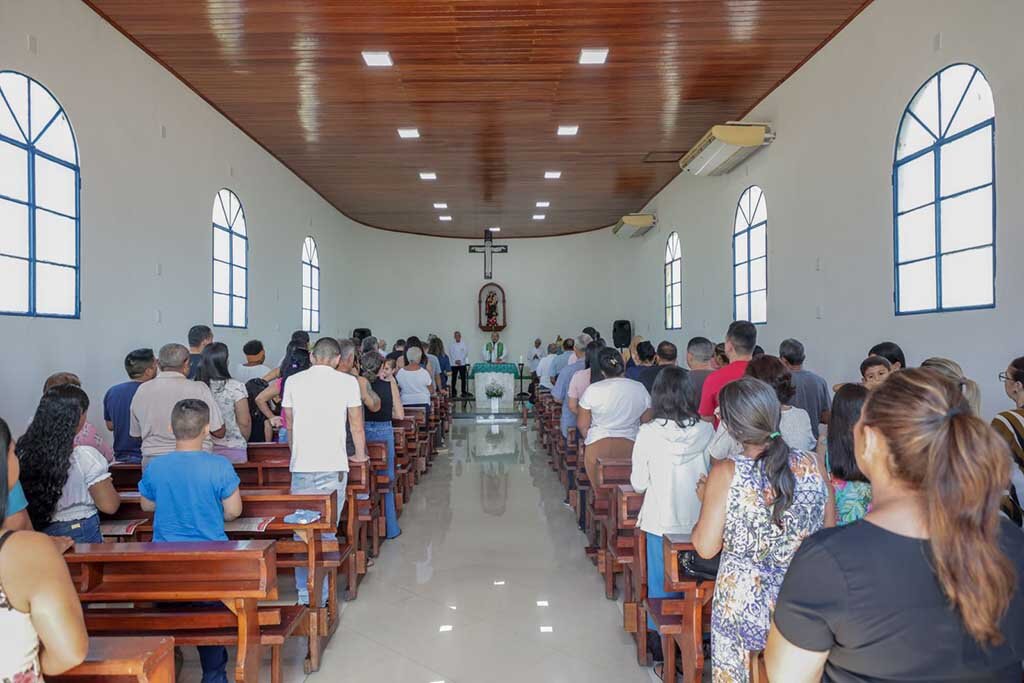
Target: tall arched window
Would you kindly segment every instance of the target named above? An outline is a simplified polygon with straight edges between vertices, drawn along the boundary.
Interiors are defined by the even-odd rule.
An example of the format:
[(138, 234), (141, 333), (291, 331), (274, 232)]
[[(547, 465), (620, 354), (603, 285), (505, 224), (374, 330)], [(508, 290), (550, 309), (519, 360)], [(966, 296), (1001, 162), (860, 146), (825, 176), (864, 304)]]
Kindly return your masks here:
[(664, 264), (665, 310), (665, 329), (681, 329), (682, 325), (681, 316), (682, 309), (681, 288), (682, 281), (681, 274), (681, 247), (677, 232), (672, 232), (669, 236), (666, 245)]
[(76, 141), (69, 121), (62, 107), (48, 90), (34, 79), (13, 71), (1, 71), (0, 76), (0, 313), (7, 314), (74, 318), (80, 316), (80, 171)]
[(734, 320), (747, 320), (756, 324), (767, 322), (767, 214), (766, 201), (762, 189), (752, 185), (744, 191), (739, 200), (735, 214), (733, 243), (734, 261)]
[(247, 253), (248, 244), (244, 211), (238, 197), (231, 190), (221, 189), (215, 198), (213, 209), (213, 319), (214, 325), (244, 328), (247, 324), (247, 294), (248, 276)]
[(994, 107), (990, 86), (981, 71), (969, 64), (954, 64), (934, 75), (917, 91), (903, 115), (898, 132), (893, 171), (895, 254), (895, 302), (897, 315), (995, 306), (995, 222)]
[(302, 255), (302, 329), (309, 332), (320, 332), (320, 269), (316, 244), (313, 237), (307, 236), (304, 241)]

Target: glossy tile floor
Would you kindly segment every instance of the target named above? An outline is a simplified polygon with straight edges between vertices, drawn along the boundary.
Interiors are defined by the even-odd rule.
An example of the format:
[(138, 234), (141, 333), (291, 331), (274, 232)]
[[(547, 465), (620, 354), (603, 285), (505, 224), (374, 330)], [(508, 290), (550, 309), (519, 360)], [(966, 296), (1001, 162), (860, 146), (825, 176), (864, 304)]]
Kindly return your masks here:
[[(402, 537), (386, 543), (360, 588), (358, 599), (344, 605), (341, 625), (324, 654), (321, 671), (307, 677), (309, 682), (482, 683), (648, 683), (657, 680), (650, 670), (637, 666), (632, 638), (623, 631), (621, 604), (604, 598), (602, 578), (584, 555), (584, 536), (577, 529), (572, 511), (562, 504), (561, 487), (544, 454), (535, 448), (536, 430), (523, 431), (515, 424), (492, 427), (457, 419), (452, 430), (449, 453), (440, 453), (401, 517)], [(304, 644), (294, 639), (285, 650), (285, 682), (297, 683), (303, 679)], [(183, 680), (199, 681), (200, 675), (193, 649)], [(287, 578), (281, 588), (292, 588)]]

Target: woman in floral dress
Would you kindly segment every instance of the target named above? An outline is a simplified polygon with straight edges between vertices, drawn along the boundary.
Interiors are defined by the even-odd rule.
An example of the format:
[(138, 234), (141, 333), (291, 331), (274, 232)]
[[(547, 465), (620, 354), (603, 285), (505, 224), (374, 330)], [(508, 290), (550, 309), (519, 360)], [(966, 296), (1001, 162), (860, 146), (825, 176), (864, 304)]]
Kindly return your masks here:
[(743, 446), (743, 452), (734, 458), (718, 462), (696, 491), (704, 506), (691, 538), (700, 556), (710, 558), (722, 552), (715, 589), (712, 619), (712, 676), (714, 683), (741, 683), (749, 680), (749, 655), (764, 648), (774, 606), (788, 565), (803, 539), (822, 527), (828, 495), (824, 478), (812, 453), (790, 449), (779, 433), (781, 408), (774, 390), (762, 381), (747, 377), (724, 386), (719, 395), (720, 417), (730, 434)]

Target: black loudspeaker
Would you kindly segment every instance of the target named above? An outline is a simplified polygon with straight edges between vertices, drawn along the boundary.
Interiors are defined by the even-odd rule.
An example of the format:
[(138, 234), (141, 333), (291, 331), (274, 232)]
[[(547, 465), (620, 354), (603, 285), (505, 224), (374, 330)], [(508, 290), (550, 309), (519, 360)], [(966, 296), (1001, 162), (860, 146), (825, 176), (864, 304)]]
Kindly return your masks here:
[(364, 339), (372, 335), (372, 331), (368, 328), (355, 328), (352, 333), (352, 338), (361, 344)]
[(630, 321), (626, 320), (616, 320), (613, 324), (613, 345), (617, 348), (624, 348), (629, 347), (633, 335)]

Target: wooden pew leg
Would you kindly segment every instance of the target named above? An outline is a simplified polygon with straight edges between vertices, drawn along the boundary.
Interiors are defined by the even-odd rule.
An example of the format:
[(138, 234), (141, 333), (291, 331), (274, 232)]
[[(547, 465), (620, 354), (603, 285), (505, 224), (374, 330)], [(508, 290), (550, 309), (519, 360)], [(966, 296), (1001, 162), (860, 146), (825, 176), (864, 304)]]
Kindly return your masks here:
[(271, 646), (271, 683), (282, 683), (282, 665), (281, 646)]
[(258, 622), (257, 603), (255, 599), (234, 599), (229, 606), (236, 615), (238, 622), (238, 640), (235, 675), (236, 683), (259, 683), (259, 672), (261, 661), (260, 631)]
[(661, 639), (664, 658), (662, 679), (665, 681), (674, 683), (676, 680), (676, 647), (674, 637), (662, 635)]
[(318, 614), (318, 610), (310, 609), (307, 618), (308, 624), (307, 628), (308, 642), (308, 651), (307, 658), (304, 662), (304, 673), (310, 674), (320, 669), (320, 650), (321, 646), (319, 625), (320, 619)]

